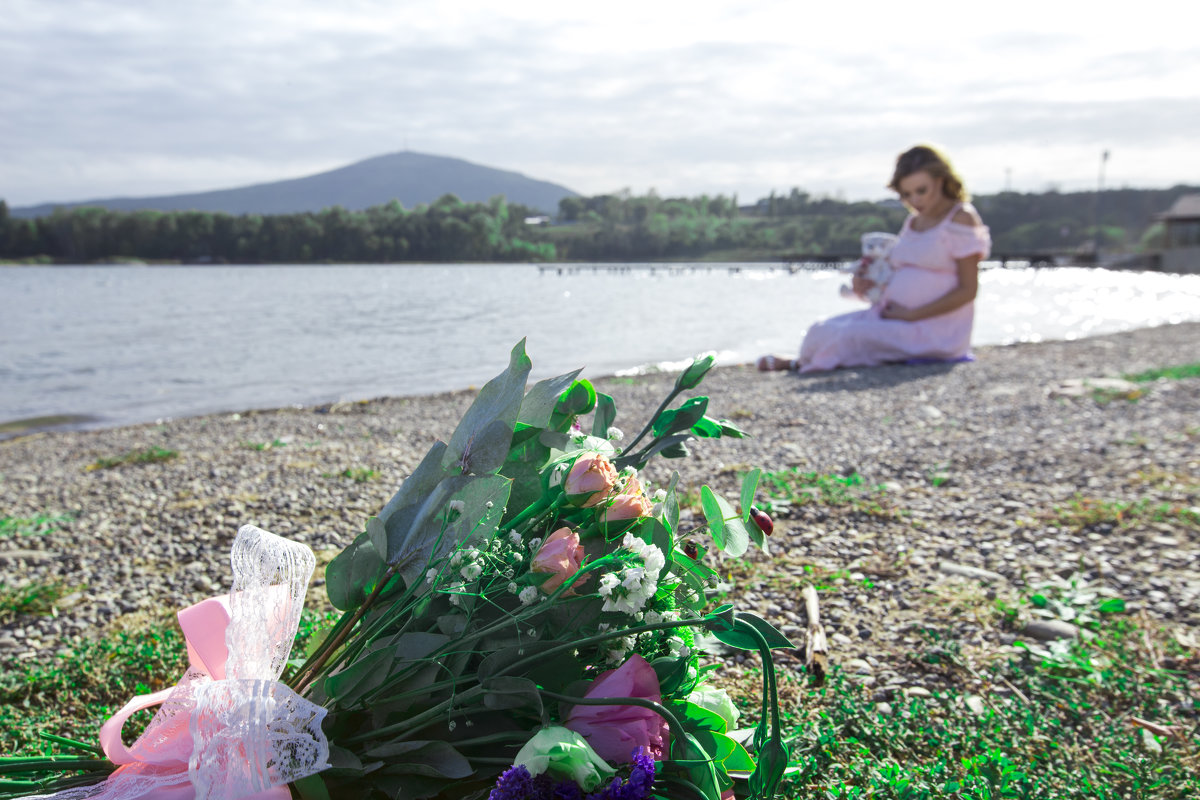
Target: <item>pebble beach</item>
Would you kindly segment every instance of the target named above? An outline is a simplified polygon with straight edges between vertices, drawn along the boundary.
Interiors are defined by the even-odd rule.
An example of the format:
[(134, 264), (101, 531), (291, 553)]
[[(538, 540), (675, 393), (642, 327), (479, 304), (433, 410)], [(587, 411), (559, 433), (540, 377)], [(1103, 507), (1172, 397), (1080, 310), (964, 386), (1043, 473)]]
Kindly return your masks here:
[[(806, 582), (823, 581), (822, 620), (831, 643), (831, 658), (882, 693), (935, 691), (937, 676), (906, 674), (904, 656), (930, 628), (959, 643), (967, 659), (983, 659), (1010, 649), (1017, 637), (1050, 640), (1079, 634), (1072, 624), (1032, 618), (1001, 624), (996, 603), (1014, 604), (1048, 582), (1088, 584), (1125, 599), (1128, 611), (1193, 642), (1200, 612), (1200, 378), (1125, 384), (1120, 376), (1199, 360), (1200, 323), (1184, 323), (1078, 340), (978, 348), (975, 363), (853, 369), (819, 374), (759, 373), (750, 365), (717, 368), (699, 389), (711, 398), (708, 415), (730, 419), (750, 437), (696, 442), (689, 459), (653, 462), (647, 477), (661, 483), (678, 467), (684, 487), (710, 486), (734, 500), (746, 469), (863, 477), (857, 502), (778, 504), (769, 551), (721, 561), (732, 601), (765, 617), (800, 644), (807, 621), (799, 590)], [(239, 526), (248, 523), (310, 545), (324, 564), (382, 507), (436, 439), (448, 439), (475, 393), (468, 391), (264, 411), (243, 411), (102, 430), (30, 434), (0, 442), (0, 518), (49, 521), (39, 530), (15, 528), (0, 538), (0, 589), (54, 584), (57, 598), (50, 614), (0, 612), (0, 668), (61, 651), (74, 637), (104, 635), (121, 626), (157, 619), (229, 587), (228, 550)], [(635, 433), (669, 390), (674, 375), (608, 378), (584, 375), (617, 400), (617, 427)], [(140, 464), (122, 457), (152, 451), (164, 458)], [(311, 602), (322, 595), (318, 571)], [(794, 655), (782, 668), (798, 669)]]

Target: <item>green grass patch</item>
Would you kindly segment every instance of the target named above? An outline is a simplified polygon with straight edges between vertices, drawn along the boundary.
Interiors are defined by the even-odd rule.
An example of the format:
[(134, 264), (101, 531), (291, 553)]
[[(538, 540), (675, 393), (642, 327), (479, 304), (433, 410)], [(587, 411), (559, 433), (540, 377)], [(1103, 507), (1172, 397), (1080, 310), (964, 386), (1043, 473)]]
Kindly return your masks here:
[(178, 457), (177, 451), (155, 446), (147, 449), (136, 451), (131, 451), (113, 458), (100, 458), (86, 468), (87, 470), (108, 469), (131, 465), (155, 463), (167, 461)]
[(289, 443), (277, 438), (270, 442), (251, 442), (247, 441), (242, 443), (242, 448), (251, 450), (261, 451), (286, 447)]
[(1177, 380), (1200, 377), (1200, 362), (1151, 369), (1142, 372), (1123, 375), (1126, 380), (1139, 383), (1150, 382), (1162, 379)]
[(0, 517), (0, 540), (15, 538), (32, 537), (45, 535), (60, 529), (61, 524), (72, 519), (67, 515), (57, 515), (39, 514), (32, 517)]
[[(802, 692), (791, 712), (791, 773), (779, 795), (786, 800), (859, 798), (910, 800), (929, 798), (1006, 798), (1036, 800), (1182, 800), (1200, 795), (1196, 766), (1200, 744), (1196, 729), (1197, 700), (1188, 695), (1188, 675), (1195, 679), (1200, 663), (1195, 654), (1156, 667), (1145, 634), (1126, 619), (1108, 619), (1091, 640), (1062, 645), (1067, 658), (1046, 658), (1031, 650), (976, 670), (966, 664), (955, 646), (934, 636), (910, 658), (910, 670), (933, 672), (952, 686), (927, 698), (896, 693), (884, 705), (876, 701), (876, 687), (864, 688), (836, 668), (825, 686)], [(1148, 721), (1153, 731), (1132, 720)]]
[(378, 474), (376, 470), (369, 468), (358, 467), (354, 468), (349, 468), (340, 473), (341, 477), (349, 479), (357, 483), (364, 483), (372, 480), (376, 478)]
[(768, 512), (777, 512), (789, 506), (800, 506), (812, 504), (831, 506), (849, 506), (858, 511), (874, 515), (891, 516), (894, 512), (885, 506), (886, 499), (884, 490), (880, 486), (868, 487), (863, 477), (857, 472), (844, 475), (801, 471), (798, 467), (782, 470), (762, 473), (759, 489), (765, 499), (764, 505)]
[(0, 583), (0, 623), (5, 623), (22, 614), (41, 615), (54, 614), (58, 602), (64, 597), (79, 589), (71, 586), (60, 580), (47, 583), (29, 583), (17, 586), (10, 586)]
[(1047, 515), (1047, 521), (1061, 527), (1082, 529), (1108, 525), (1118, 528), (1126, 528), (1135, 524), (1149, 521), (1180, 524), (1190, 527), (1200, 527), (1200, 513), (1195, 506), (1144, 498), (1132, 501), (1110, 500), (1078, 496), (1063, 506), (1056, 506), (1052, 514)]

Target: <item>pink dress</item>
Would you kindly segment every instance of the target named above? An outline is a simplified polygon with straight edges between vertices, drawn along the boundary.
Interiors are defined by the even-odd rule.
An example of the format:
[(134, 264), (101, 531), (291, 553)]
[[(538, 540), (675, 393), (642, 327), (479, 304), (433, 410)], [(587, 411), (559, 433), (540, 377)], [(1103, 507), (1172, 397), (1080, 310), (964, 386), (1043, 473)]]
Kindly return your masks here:
[(917, 307), (937, 299), (956, 287), (958, 282), (956, 260), (975, 254), (985, 258), (990, 254), (990, 233), (986, 226), (973, 226), (953, 222), (952, 218), (965, 205), (959, 202), (936, 226), (924, 231), (916, 231), (911, 227), (912, 216), (905, 220), (896, 243), (889, 257), (895, 271), (878, 302), (867, 309), (840, 315), (816, 323), (808, 330), (801, 346), (799, 360), (801, 372), (833, 369), (839, 367), (871, 366), (917, 358), (952, 360), (967, 355), (973, 321), (973, 302), (948, 313), (914, 322), (881, 318), (880, 311), (890, 299), (909, 307)]

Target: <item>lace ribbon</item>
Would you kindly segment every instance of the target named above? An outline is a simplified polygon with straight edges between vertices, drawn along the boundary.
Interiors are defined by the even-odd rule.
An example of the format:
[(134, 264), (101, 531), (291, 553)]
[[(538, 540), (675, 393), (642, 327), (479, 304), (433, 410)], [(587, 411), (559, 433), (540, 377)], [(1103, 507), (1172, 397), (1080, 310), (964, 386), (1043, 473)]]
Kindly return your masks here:
[[(239, 531), (231, 551), (233, 587), (228, 596), (208, 599), (177, 613), (188, 647), (189, 668), (175, 687), (150, 695), (135, 697), (101, 727), (100, 743), (107, 757), (120, 767), (103, 783), (46, 796), (58, 800), (137, 800), (289, 800), (288, 783), (328, 768), (329, 744), (320, 726), (327, 711), (303, 698), (278, 681), (289, 656), (316, 559), (309, 548), (246, 524)], [(120, 728), (133, 712), (156, 705), (160, 707), (144, 732), (129, 748), (121, 742)]]

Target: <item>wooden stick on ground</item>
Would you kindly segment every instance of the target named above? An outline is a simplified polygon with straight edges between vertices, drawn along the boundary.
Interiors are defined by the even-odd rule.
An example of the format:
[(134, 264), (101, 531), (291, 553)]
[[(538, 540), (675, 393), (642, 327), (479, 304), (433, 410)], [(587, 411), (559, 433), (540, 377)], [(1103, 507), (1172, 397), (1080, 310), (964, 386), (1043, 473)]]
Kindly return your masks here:
[(815, 588), (810, 584), (804, 587), (802, 591), (808, 623), (805, 651), (805, 668), (816, 683), (823, 683), (828, 672), (829, 663), (827, 638), (819, 617), (819, 602)]

